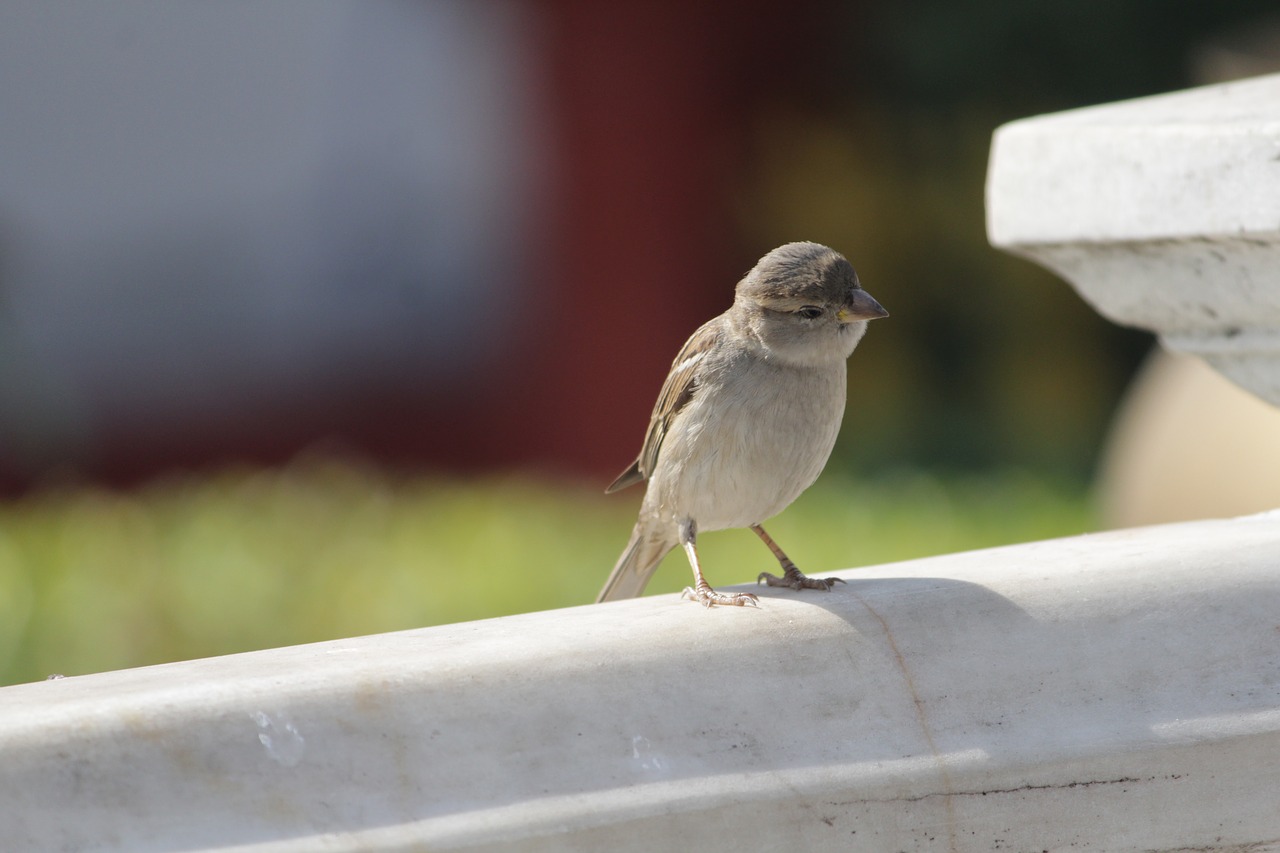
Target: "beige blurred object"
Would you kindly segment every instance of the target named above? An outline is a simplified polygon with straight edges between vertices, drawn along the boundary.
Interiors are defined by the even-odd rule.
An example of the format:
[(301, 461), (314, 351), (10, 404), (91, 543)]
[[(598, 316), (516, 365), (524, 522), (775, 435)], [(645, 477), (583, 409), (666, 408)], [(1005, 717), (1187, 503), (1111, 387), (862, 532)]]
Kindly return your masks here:
[(1197, 358), (1156, 349), (1148, 359), (1120, 407), (1106, 445), (1098, 483), (1104, 523), (1110, 527), (1126, 527), (1205, 518), (1234, 516), (1280, 507), (1280, 410), (1230, 382)]
[(1199, 84), (1216, 83), (1273, 73), (1280, 71), (1280, 14), (1271, 14), (1253, 21), (1249, 25), (1228, 31), (1208, 40), (1194, 52), (1190, 62), (1192, 76)]

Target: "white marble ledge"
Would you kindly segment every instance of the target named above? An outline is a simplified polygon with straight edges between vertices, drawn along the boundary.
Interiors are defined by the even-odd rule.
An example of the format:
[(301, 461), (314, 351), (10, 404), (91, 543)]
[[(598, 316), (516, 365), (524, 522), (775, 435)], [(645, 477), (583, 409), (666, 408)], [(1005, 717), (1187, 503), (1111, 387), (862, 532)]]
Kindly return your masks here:
[(1113, 321), (1152, 330), (1170, 347), (1198, 355), (1237, 383), (1274, 403), (1280, 403), (1280, 74), (1016, 121), (997, 129), (993, 141), (987, 185), (987, 230), (993, 245), (1035, 260), (1066, 278), (1099, 312)]
[(705, 850), (1280, 849), (1280, 512), (1260, 516), (1082, 536), (845, 572), (850, 584), (826, 594), (761, 589), (760, 609), (707, 609), (665, 596), (0, 688), (0, 816), (4, 850), (101, 851)]

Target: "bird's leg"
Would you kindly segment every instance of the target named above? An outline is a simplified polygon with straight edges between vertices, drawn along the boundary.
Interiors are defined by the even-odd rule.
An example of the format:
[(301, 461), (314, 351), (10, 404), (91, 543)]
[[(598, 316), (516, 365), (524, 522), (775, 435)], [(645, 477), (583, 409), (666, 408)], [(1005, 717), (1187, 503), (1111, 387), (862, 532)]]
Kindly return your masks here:
[(811, 578), (803, 574), (760, 525), (752, 525), (751, 529), (758, 535), (779, 562), (784, 572), (783, 576), (779, 577), (767, 572), (761, 572), (757, 579), (757, 583), (764, 581), (769, 586), (790, 588), (797, 591), (805, 588), (829, 591), (835, 583), (846, 583), (843, 579), (835, 577), (823, 579)]
[(742, 606), (747, 605), (758, 606), (758, 597), (750, 593), (721, 593), (714, 590), (706, 581), (700, 568), (696, 550), (696, 525), (691, 519), (679, 525), (679, 537), (690, 562), (694, 575), (694, 587), (685, 587), (681, 597), (687, 597), (708, 607), (719, 605)]

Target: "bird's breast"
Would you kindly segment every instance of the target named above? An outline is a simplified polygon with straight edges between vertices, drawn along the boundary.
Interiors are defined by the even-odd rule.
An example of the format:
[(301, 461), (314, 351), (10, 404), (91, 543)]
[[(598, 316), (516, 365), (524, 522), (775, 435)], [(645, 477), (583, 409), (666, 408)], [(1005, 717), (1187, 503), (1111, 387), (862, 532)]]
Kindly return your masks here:
[(845, 365), (843, 361), (816, 369), (804, 369), (760, 361), (709, 376), (686, 409), (673, 421), (651, 481), (646, 502), (662, 515), (672, 519), (693, 518), (700, 531), (739, 527), (761, 522), (782, 511), (818, 477), (829, 456), (839, 430), (845, 403)]

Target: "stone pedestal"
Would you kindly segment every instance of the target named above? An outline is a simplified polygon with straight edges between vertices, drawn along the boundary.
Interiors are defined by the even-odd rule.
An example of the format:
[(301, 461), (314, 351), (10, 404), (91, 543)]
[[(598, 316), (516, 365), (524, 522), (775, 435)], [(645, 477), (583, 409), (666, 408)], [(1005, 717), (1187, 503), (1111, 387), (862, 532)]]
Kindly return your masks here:
[(1280, 404), (1280, 75), (1269, 76), (1013, 122), (998, 129), (993, 140), (987, 191), (988, 232), (994, 245), (1037, 261), (1066, 278), (1091, 305), (1112, 321), (1152, 330), (1170, 348), (1199, 356), (1238, 384), (1274, 404)]

